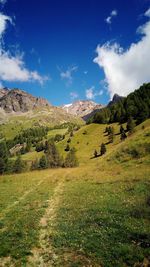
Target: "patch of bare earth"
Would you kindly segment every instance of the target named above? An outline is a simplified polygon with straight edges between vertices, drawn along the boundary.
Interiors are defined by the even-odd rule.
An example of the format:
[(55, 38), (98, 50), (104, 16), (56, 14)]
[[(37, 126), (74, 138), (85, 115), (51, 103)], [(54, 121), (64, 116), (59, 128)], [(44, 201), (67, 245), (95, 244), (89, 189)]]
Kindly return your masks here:
[(52, 197), (48, 202), (48, 206), (43, 217), (41, 218), (40, 222), (39, 243), (39, 247), (32, 250), (32, 255), (28, 259), (27, 267), (47, 267), (54, 266), (54, 264), (55, 260), (56, 262), (57, 256), (54, 251), (51, 242), (51, 236), (53, 232), (53, 226), (55, 222), (57, 211), (63, 191), (64, 182), (60, 181), (56, 187), (54, 191), (54, 193)]

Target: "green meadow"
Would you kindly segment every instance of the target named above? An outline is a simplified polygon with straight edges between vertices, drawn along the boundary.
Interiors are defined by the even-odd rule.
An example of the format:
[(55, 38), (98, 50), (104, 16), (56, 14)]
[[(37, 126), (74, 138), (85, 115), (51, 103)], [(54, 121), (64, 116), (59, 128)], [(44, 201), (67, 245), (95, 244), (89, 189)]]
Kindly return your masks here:
[[(22, 266), (33, 267), (39, 266), (44, 267), (54, 266), (61, 267), (124, 267), (131, 266), (136, 267), (149, 266), (150, 244), (150, 119), (135, 128), (135, 132), (124, 141), (120, 141), (119, 124), (113, 124), (115, 135), (114, 142), (108, 145), (108, 137), (105, 131), (106, 125), (92, 124), (81, 127), (71, 138), (70, 147), (75, 147), (77, 157), (79, 161), (79, 167), (68, 169), (62, 168), (28, 172), (20, 174), (6, 175), (0, 176), (0, 186), (1, 190), (0, 199), (0, 266), (14, 266), (18, 267)], [(65, 157), (67, 153), (65, 149), (69, 135), (68, 133), (64, 140), (57, 143), (57, 147), (61, 154)], [(100, 146), (102, 142), (106, 144), (106, 155), (95, 158), (93, 156), (95, 148), (100, 153)], [(24, 160), (31, 161), (37, 157), (41, 156), (40, 152), (32, 151), (22, 156)], [(58, 133), (65, 134), (67, 129), (58, 129), (48, 133), (49, 136), (53, 136)]]

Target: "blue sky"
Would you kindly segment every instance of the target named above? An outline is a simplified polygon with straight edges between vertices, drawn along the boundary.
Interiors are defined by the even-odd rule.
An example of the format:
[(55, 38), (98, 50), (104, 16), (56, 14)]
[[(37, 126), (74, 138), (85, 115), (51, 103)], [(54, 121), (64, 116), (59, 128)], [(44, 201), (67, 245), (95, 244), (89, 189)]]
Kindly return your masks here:
[[(28, 1), (24, 0), (0, 0), (0, 84), (11, 88), (15, 87), (23, 89), (37, 96), (45, 97), (54, 105), (59, 105), (66, 104), (79, 99), (89, 99), (103, 104), (107, 103), (114, 93), (119, 93), (122, 95), (126, 95), (142, 83), (147, 82), (150, 76), (149, 72), (143, 72), (143, 68), (147, 69), (148, 58), (146, 57), (148, 44), (150, 46), (150, 28), (148, 24), (150, 19), (150, 0), (130, 0), (125, 1), (119, 0), (91, 0), (87, 1), (81, 0), (32, 0)], [(138, 56), (142, 46), (143, 56)]]

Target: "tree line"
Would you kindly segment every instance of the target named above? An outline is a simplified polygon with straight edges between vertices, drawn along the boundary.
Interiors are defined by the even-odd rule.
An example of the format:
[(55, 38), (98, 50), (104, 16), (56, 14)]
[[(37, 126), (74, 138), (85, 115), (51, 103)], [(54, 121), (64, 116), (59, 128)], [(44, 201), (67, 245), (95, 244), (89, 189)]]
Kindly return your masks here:
[(137, 125), (141, 123), (145, 120), (150, 117), (150, 83), (146, 83), (148, 84), (143, 84), (139, 89), (134, 91), (134, 92), (129, 94), (126, 98), (121, 98), (118, 102), (104, 108), (94, 114), (87, 122), (87, 124), (92, 123), (110, 123), (117, 122), (122, 123), (127, 122), (127, 120), (131, 117), (135, 120)]
[[(32, 162), (30, 170), (43, 169), (49, 168), (68, 167), (74, 167), (78, 166), (78, 162), (75, 151), (75, 148), (70, 149), (65, 159), (60, 155), (53, 140), (52, 139), (48, 141), (46, 139), (44, 149), (44, 153), (42, 156), (39, 160), (37, 159), (33, 161)], [(27, 165), (27, 162), (23, 161), (20, 154), (17, 156), (16, 160), (12, 160), (9, 156), (9, 152), (5, 141), (1, 142), (0, 143), (0, 174), (9, 173), (20, 173), (30, 169)]]

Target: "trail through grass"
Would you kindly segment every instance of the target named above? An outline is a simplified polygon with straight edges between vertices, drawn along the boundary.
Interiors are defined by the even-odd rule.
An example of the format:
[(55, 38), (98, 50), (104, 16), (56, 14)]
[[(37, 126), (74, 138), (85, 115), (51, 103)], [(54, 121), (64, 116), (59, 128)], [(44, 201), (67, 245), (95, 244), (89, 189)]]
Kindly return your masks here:
[[(0, 176), (1, 193), (0, 198), (1, 217), (0, 224), (0, 266), (19, 267), (47, 267), (51, 266), (60, 267), (141, 267), (148, 267), (150, 251), (150, 155), (149, 151), (150, 135), (150, 120), (144, 123), (145, 129), (141, 125), (136, 128), (136, 132), (125, 141), (120, 143), (119, 129), (119, 125), (114, 125), (116, 134), (114, 144), (107, 144), (107, 153), (102, 157), (92, 158), (93, 150), (98, 148), (101, 142), (107, 142), (108, 138), (104, 133), (105, 125), (89, 125), (82, 128), (72, 137), (71, 146), (75, 146), (80, 165), (78, 168), (70, 169), (60, 169), (37, 171), (15, 175)], [(68, 135), (67, 138), (57, 144), (59, 151), (66, 155), (64, 149)], [(83, 134), (86, 129), (87, 133)]]

